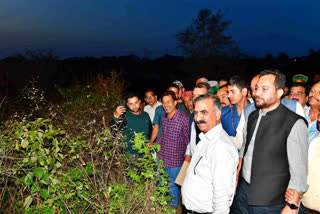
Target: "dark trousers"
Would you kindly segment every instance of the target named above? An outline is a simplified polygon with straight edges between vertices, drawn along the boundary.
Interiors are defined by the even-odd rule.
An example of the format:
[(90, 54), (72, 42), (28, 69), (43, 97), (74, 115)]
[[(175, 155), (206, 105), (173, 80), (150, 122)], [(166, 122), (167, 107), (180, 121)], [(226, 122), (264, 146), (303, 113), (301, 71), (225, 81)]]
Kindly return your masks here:
[(248, 184), (242, 179), (238, 185), (237, 192), (234, 199), (231, 209), (230, 214), (273, 214), (271, 213), (277, 214), (281, 213), (282, 209), (284, 208), (285, 204), (282, 204), (274, 206), (256, 206), (248, 205), (248, 193), (249, 187), (248, 189)]

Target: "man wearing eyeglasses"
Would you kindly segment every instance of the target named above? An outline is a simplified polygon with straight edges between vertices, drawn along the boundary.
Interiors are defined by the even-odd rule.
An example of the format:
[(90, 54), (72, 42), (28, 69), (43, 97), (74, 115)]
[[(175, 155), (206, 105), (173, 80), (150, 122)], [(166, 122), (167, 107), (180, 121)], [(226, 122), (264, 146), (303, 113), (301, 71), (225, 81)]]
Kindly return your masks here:
[(149, 89), (146, 92), (145, 90), (144, 98), (146, 102), (148, 105), (145, 106), (144, 111), (148, 113), (150, 118), (151, 122), (153, 122), (155, 114), (155, 111), (157, 107), (162, 105), (162, 103), (157, 100), (157, 96), (154, 91), (155, 90)]

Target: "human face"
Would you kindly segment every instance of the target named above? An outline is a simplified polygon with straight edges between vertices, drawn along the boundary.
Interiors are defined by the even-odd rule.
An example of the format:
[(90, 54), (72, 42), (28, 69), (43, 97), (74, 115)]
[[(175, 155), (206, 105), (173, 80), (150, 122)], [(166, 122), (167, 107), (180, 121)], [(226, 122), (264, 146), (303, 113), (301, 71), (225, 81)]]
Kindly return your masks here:
[(230, 101), (231, 104), (237, 104), (241, 102), (246, 95), (245, 90), (245, 89), (240, 90), (236, 85), (228, 85), (228, 97)]
[(212, 129), (214, 127), (220, 123), (221, 111), (219, 110), (215, 111), (214, 108), (213, 99), (209, 98), (202, 100), (195, 103), (194, 114), (194, 119), (197, 125), (202, 132), (206, 133)]
[(280, 102), (281, 97), (283, 94), (283, 90), (281, 89), (276, 89), (275, 84), (275, 76), (271, 74), (267, 75), (265, 75), (260, 77), (256, 85), (255, 90), (255, 98), (254, 96), (256, 106), (257, 108), (261, 108), (264, 112), (266, 112), (275, 108)]
[(305, 106), (307, 101), (307, 97), (305, 92), (305, 88), (301, 86), (292, 86), (289, 95), (289, 99), (294, 99), (298, 101), (302, 106), (303, 107)]
[(313, 85), (309, 93), (308, 99), (309, 101), (310, 106), (313, 107), (319, 107), (320, 105), (320, 83), (317, 83)]
[(139, 114), (141, 110), (140, 111), (140, 106), (141, 102), (138, 97), (134, 96), (135, 97), (129, 98), (127, 100), (127, 105), (130, 111), (134, 114)]
[(224, 87), (222, 88), (217, 91), (217, 95), (220, 101), (221, 105), (221, 107), (229, 106), (230, 104), (230, 102), (228, 98), (228, 94), (227, 87)]
[(179, 98), (181, 98), (183, 93), (184, 93), (185, 89), (183, 88), (179, 88)]
[(224, 85), (227, 85), (227, 81), (225, 80), (221, 80), (221, 82), (220, 80), (218, 84), (220, 88), (222, 86)]
[(176, 110), (177, 101), (173, 99), (171, 95), (167, 95), (169, 96), (164, 96), (162, 99), (162, 104), (164, 109), (167, 114), (169, 114), (174, 113), (177, 109)]
[(284, 90), (284, 98), (289, 98), (289, 87), (286, 86)]
[(193, 101), (192, 97), (188, 97), (184, 99), (184, 103), (187, 108), (190, 112), (193, 112)]
[(170, 87), (169, 86), (168, 91), (170, 91), (174, 92), (177, 99), (181, 98), (179, 96), (179, 89), (174, 87)]
[(144, 98), (147, 103), (151, 106), (153, 107), (157, 102), (157, 97), (154, 93), (153, 91), (147, 91), (145, 94)]
[(203, 95), (207, 93), (207, 89), (204, 87), (200, 88), (194, 88), (193, 93), (193, 101), (198, 97), (201, 95)]
[(250, 85), (251, 95), (253, 98), (255, 95), (255, 88), (260, 76), (261, 75), (256, 75), (251, 81)]

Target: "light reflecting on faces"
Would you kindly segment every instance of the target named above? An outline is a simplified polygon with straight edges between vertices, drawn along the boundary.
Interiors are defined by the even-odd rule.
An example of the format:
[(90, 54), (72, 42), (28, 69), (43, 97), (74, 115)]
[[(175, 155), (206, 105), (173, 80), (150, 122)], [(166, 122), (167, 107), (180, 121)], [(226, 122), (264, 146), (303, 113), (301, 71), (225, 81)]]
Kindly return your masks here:
[(169, 86), (168, 91), (170, 91), (174, 92), (177, 99), (181, 98), (179, 96), (179, 89), (174, 87), (170, 87)]
[(194, 111), (193, 110), (193, 101), (192, 97), (186, 97), (188, 98), (184, 98), (184, 100), (183, 100), (185, 105), (190, 112)]
[(259, 108), (263, 109), (266, 111), (270, 110), (277, 102), (278, 100), (280, 103), (280, 98), (281, 96), (278, 97), (278, 90), (282, 90), (280, 89), (276, 89), (274, 83), (275, 85), (275, 76), (270, 74), (271, 75), (265, 75), (260, 77), (255, 88), (255, 98), (254, 96), (256, 107)]
[(243, 98), (242, 92), (240, 88), (239, 88), (235, 85), (228, 85), (228, 97), (230, 101), (231, 104), (236, 104), (240, 102)]
[(128, 98), (127, 103), (127, 105), (129, 109), (131, 112), (136, 114), (140, 112), (140, 106), (141, 102), (138, 97), (131, 97), (133, 98)]
[(144, 99), (146, 102), (148, 104), (152, 106), (154, 106), (157, 102), (157, 96), (153, 93), (155, 92), (149, 91), (145, 93)]
[(220, 101), (222, 107), (229, 106), (230, 104), (230, 102), (228, 98), (228, 94), (227, 87), (222, 87), (224, 88), (220, 88), (217, 92), (217, 95)]
[(167, 114), (170, 114), (175, 112), (176, 110), (177, 101), (173, 99), (171, 95), (167, 95), (169, 96), (163, 96), (162, 100), (162, 104), (164, 109)]
[(307, 101), (307, 97), (305, 92), (305, 88), (301, 86), (292, 86), (289, 95), (289, 99), (294, 99), (296, 100), (304, 107)]
[(194, 119), (197, 125), (202, 132), (206, 133), (212, 129), (215, 126), (220, 123), (221, 110), (214, 111), (213, 99), (208, 98), (208, 99), (201, 100), (195, 103), (194, 114)]
[(315, 83), (317, 84), (313, 85), (309, 93), (308, 100), (310, 105), (312, 106), (316, 105), (320, 105), (320, 83)]
[(194, 88), (193, 93), (193, 100), (194, 100), (201, 95), (203, 95), (207, 93), (207, 89), (204, 87), (200, 88)]

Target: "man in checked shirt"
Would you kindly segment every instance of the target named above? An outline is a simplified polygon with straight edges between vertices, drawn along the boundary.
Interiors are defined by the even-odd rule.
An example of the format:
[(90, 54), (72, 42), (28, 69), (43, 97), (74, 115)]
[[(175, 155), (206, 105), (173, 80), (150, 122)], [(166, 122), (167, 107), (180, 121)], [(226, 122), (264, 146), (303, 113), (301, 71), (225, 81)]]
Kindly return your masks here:
[(166, 172), (169, 174), (169, 184), (170, 196), (174, 196), (170, 204), (171, 207), (176, 209), (178, 205), (180, 191), (180, 187), (174, 183), (184, 161), (184, 156), (189, 139), (189, 117), (184, 114), (181, 110), (177, 108), (177, 99), (175, 95), (172, 91), (166, 91), (162, 96), (162, 101), (163, 107), (165, 111), (162, 118), (162, 132), (159, 139), (155, 142), (161, 146), (158, 156), (159, 159), (163, 160)]

